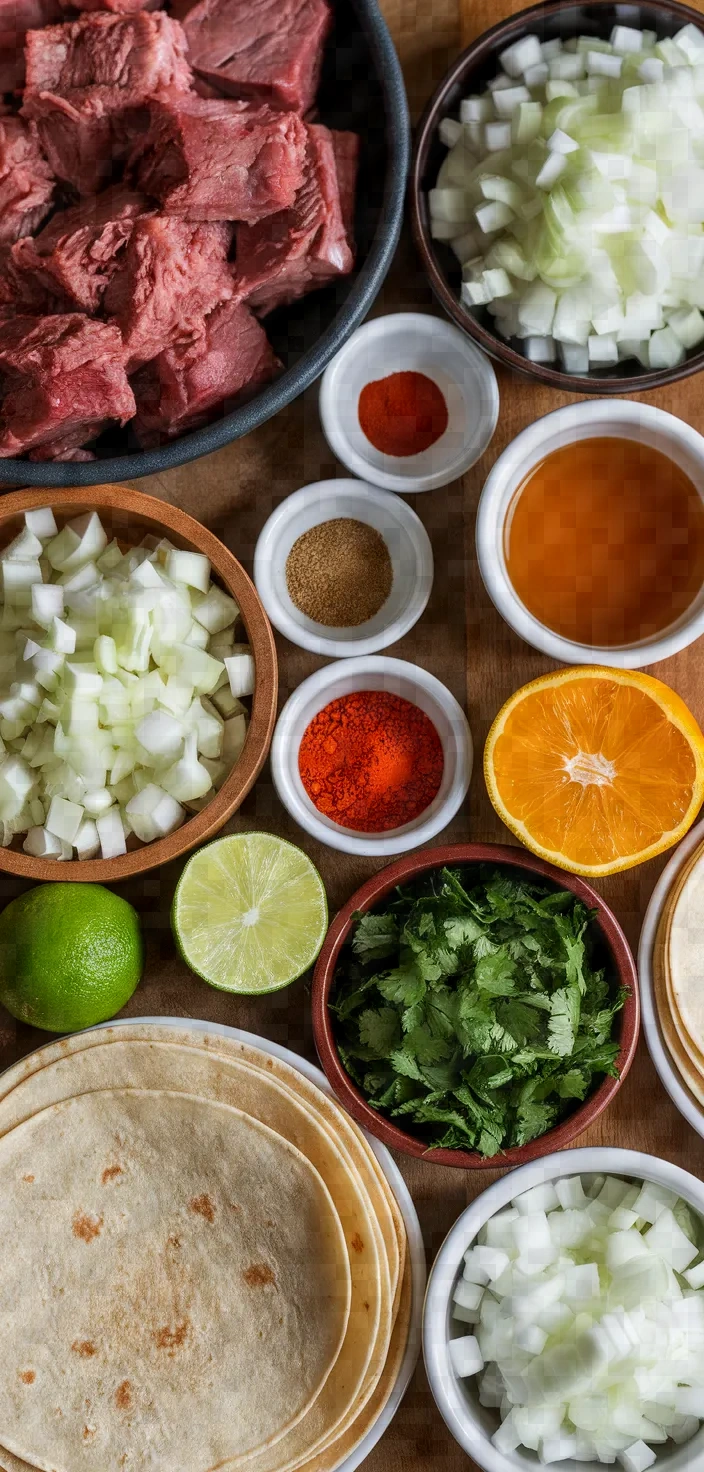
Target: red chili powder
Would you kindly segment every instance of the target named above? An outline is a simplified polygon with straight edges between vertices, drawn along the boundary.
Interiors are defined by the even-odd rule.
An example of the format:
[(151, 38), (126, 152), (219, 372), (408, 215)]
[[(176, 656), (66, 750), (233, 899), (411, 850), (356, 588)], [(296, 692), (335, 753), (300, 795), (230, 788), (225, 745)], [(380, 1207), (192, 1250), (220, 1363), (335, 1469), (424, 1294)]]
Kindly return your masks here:
[(413, 371), (395, 372), (383, 379), (368, 383), (361, 391), (358, 406), (359, 423), (365, 436), (380, 453), (398, 457), (412, 456), (429, 448), (444, 434), (448, 424), (448, 411), (444, 396), (437, 384), (424, 374)]
[(361, 832), (380, 832), (401, 826), (417, 818), (435, 798), (440, 787), (444, 766), (442, 746), (435, 727), (427, 715), (406, 699), (381, 691), (360, 691), (330, 702), (312, 721), (305, 732), (299, 750), (299, 771), (304, 787), (317, 809), (337, 824)]

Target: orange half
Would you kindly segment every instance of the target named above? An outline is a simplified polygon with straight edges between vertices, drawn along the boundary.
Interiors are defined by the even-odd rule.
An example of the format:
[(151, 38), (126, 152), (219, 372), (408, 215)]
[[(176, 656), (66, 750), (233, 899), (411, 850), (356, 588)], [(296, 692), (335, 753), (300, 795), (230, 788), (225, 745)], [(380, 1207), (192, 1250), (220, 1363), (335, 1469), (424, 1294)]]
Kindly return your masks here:
[(587, 666), (564, 669), (533, 681), (518, 690), (501, 709), (490, 730), (485, 747), (484, 772), (490, 799), (506, 826), (534, 853), (575, 873), (602, 877), (642, 863), (678, 842), (694, 821), (704, 796), (704, 735), (683, 700), (663, 682), (639, 672)]

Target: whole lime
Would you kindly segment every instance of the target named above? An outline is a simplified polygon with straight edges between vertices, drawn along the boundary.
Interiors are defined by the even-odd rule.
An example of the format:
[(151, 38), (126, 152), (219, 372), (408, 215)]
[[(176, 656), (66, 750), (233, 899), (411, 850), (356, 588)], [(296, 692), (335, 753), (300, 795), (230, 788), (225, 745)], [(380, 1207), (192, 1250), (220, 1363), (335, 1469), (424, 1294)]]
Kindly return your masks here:
[(64, 1033), (81, 1030), (111, 1018), (127, 1003), (139, 981), (143, 970), (144, 950), (138, 915), (130, 904), (101, 885), (78, 883), (52, 883), (36, 887), (13, 900), (0, 915), (0, 1000), (11, 1014), (24, 1023), (49, 1031)]

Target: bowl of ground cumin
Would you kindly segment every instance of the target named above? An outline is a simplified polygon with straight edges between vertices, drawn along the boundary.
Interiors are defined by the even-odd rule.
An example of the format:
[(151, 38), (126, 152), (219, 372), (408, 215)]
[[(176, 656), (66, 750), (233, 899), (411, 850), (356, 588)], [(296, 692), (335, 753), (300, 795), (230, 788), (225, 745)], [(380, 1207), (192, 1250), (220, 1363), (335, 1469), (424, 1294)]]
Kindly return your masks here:
[(290, 641), (317, 654), (335, 658), (371, 655), (392, 645), (412, 628), (426, 608), (433, 581), (433, 558), (429, 538), (417, 514), (397, 496), (355, 479), (337, 479), (314, 483), (289, 496), (273, 513), (260, 534), (255, 553), (254, 581), (271, 623)]

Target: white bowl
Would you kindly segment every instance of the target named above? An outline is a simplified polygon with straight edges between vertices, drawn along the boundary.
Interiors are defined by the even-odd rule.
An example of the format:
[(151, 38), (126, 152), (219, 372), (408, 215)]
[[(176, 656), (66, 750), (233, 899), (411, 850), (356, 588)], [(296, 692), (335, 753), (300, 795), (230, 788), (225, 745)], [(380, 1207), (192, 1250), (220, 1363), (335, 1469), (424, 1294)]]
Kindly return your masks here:
[(672, 1059), (661, 1032), (654, 990), (653, 969), (653, 955), (656, 935), (664, 906), (678, 875), (687, 861), (704, 840), (704, 821), (692, 828), (676, 849), (656, 884), (644, 917), (638, 950), (638, 967), (642, 1022), (648, 1048), (661, 1082), (678, 1110), (698, 1134), (704, 1139), (704, 1109), (688, 1089)]
[[(399, 313), (371, 320), (356, 330), (326, 369), (321, 380), (319, 404), (323, 431), (333, 452), (353, 473), (374, 484), (402, 493), (428, 491), (450, 484), (474, 464), (490, 443), (498, 418), (499, 392), (492, 364), (458, 328), (443, 319), (420, 313)], [(364, 434), (358, 421), (358, 396), (367, 383), (401, 371), (421, 372), (438, 384), (446, 400), (449, 420), (445, 433), (429, 449), (409, 457), (388, 456), (376, 450)]]
[[(313, 674), (298, 687), (283, 708), (275, 729), (271, 750), (272, 775), (279, 798), (295, 821), (312, 837), (334, 849), (363, 856), (378, 857), (400, 854), (427, 843), (454, 818), (466, 795), (472, 773), (473, 745), (467, 718), (455, 698), (438, 679), (412, 663), (381, 656), (338, 661)], [(312, 718), (329, 703), (357, 691), (381, 690), (406, 698), (426, 713), (435, 726), (443, 746), (444, 768), (440, 789), (434, 801), (412, 822), (377, 835), (359, 832), (336, 824), (318, 811), (306, 792), (299, 773), (298, 758), (300, 742)]]
[[(427, 604), (433, 582), (433, 558), (430, 540), (418, 516), (404, 501), (386, 491), (353, 479), (334, 479), (314, 483), (290, 495), (271, 515), (258, 538), (254, 560), (254, 581), (265, 609), (273, 625), (293, 643), (321, 655), (335, 658), (369, 655), (397, 641), (418, 621)], [(288, 594), (285, 569), (288, 556), (297, 539), (316, 524), (340, 517), (357, 519), (379, 530), (387, 545), (393, 567), (393, 585), (388, 600), (374, 617), (355, 627), (333, 629), (312, 620), (297, 608)]]
[[(559, 1152), (514, 1170), (480, 1195), (461, 1215), (439, 1251), (429, 1279), (424, 1310), (423, 1349), (427, 1373), (436, 1404), (455, 1439), (485, 1472), (535, 1472), (539, 1464), (535, 1453), (523, 1449), (507, 1455), (495, 1449), (490, 1438), (499, 1425), (498, 1412), (480, 1406), (475, 1381), (457, 1379), (451, 1365), (448, 1348), (451, 1324), (451, 1300), (465, 1253), (486, 1221), (518, 1195), (535, 1186), (560, 1177), (578, 1174), (611, 1174), (654, 1182), (676, 1192), (704, 1218), (704, 1184), (697, 1178), (673, 1164), (640, 1152), (604, 1147), (594, 1147)], [(690, 1442), (658, 1454), (654, 1472), (693, 1472), (704, 1465), (704, 1428)], [(603, 1464), (566, 1459), (558, 1464), (559, 1472), (601, 1472)]]
[(528, 473), (550, 453), (576, 441), (594, 437), (625, 438), (642, 442), (669, 456), (689, 477), (704, 499), (704, 438), (688, 424), (656, 407), (628, 400), (597, 399), (577, 402), (543, 417), (520, 433), (498, 458), (485, 483), (480, 500), (476, 530), (477, 555), (484, 584), (494, 604), (512, 629), (530, 644), (563, 664), (597, 664), (619, 668), (640, 668), (679, 652), (704, 633), (704, 587), (682, 616), (657, 636), (620, 647), (591, 647), (565, 639), (545, 626), (529, 612), (514, 590), (507, 569), (504, 550), (504, 524), (511, 500)]

